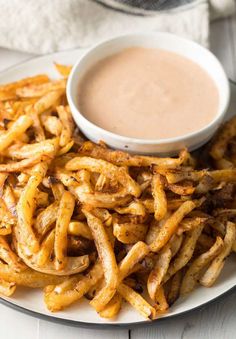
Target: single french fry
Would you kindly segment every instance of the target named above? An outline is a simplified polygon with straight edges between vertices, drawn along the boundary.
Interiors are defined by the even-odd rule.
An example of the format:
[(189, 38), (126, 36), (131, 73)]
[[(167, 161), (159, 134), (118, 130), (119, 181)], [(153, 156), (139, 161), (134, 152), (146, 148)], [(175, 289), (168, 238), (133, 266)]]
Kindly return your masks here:
[(181, 294), (185, 294), (191, 292), (194, 288), (197, 283), (198, 280), (201, 272), (203, 268), (207, 266), (218, 254), (222, 251), (224, 244), (223, 240), (219, 237), (217, 237), (215, 242), (213, 246), (206, 252), (202, 254), (197, 258), (195, 259), (188, 269), (184, 276), (182, 283), (180, 292)]
[(171, 263), (166, 275), (165, 276), (164, 282), (168, 281), (170, 278), (172, 276), (178, 271), (182, 268), (188, 263), (192, 256), (198, 239), (203, 229), (204, 225), (199, 225), (194, 229), (186, 233), (186, 237), (183, 242), (182, 246), (178, 254), (175, 258), (173, 262)]
[(156, 299), (156, 294), (160, 287), (165, 275), (166, 274), (169, 267), (170, 261), (172, 257), (171, 249), (169, 244), (167, 244), (160, 252), (156, 261), (154, 269), (151, 271), (148, 277), (147, 286), (148, 292), (151, 299), (155, 301)]
[(161, 177), (159, 174), (155, 174), (153, 177), (152, 182), (152, 192), (154, 200), (154, 215), (156, 220), (160, 220), (164, 218), (167, 212), (167, 202), (166, 195), (164, 190), (164, 186), (162, 182)]
[(140, 241), (133, 245), (132, 247), (125, 257), (123, 259), (119, 264), (119, 281), (121, 281), (126, 277), (133, 272), (133, 269), (137, 263), (138, 263), (147, 256), (149, 252), (149, 248), (148, 247), (144, 242)]
[(122, 302), (122, 298), (120, 294), (116, 293), (110, 301), (106, 306), (99, 314), (102, 318), (105, 318), (110, 319), (115, 317), (119, 312), (120, 311)]
[(182, 219), (196, 207), (196, 204), (192, 201), (186, 201), (181, 205), (177, 211), (176, 211), (170, 216), (162, 227), (156, 238), (150, 245), (150, 249), (154, 252), (158, 252), (168, 241), (172, 235), (173, 235)]
[(98, 312), (102, 311), (107, 303), (111, 300), (115, 293), (118, 285), (118, 269), (114, 253), (108, 238), (108, 236), (101, 221), (99, 219), (92, 215), (92, 213), (85, 209), (82, 210), (86, 217), (88, 225), (92, 233), (99, 256), (101, 260), (104, 272), (104, 276), (106, 281), (106, 285), (95, 297), (90, 303), (96, 310)]
[[(1, 134), (0, 135), (0, 152), (4, 151), (7, 147), (15, 141), (19, 137), (31, 126), (33, 121), (32, 120), (29, 116), (25, 115), (22, 115), (17, 119), (7, 131)], [(4, 171), (7, 172), (9, 171)]]
[(73, 213), (75, 202), (75, 200), (73, 196), (70, 192), (66, 191), (63, 194), (59, 205), (57, 223), (56, 221), (55, 242), (54, 246), (55, 260), (55, 266), (57, 270), (63, 269), (66, 265), (67, 256), (66, 258), (67, 247), (67, 233), (69, 224)]
[(203, 286), (208, 287), (212, 286), (218, 277), (223, 267), (225, 262), (225, 258), (230, 254), (233, 244), (235, 240), (235, 224), (231, 222), (227, 221), (226, 233), (224, 239), (224, 245), (223, 249), (215, 258), (207, 270), (202, 277), (201, 276), (200, 282)]
[(156, 311), (154, 307), (153, 307), (138, 293), (128, 286), (123, 283), (118, 286), (118, 291), (122, 297), (134, 307), (140, 314), (146, 318), (150, 319), (155, 319), (156, 315)]
[[(45, 289), (44, 300), (48, 309), (53, 312), (61, 310), (75, 302), (83, 297), (89, 290), (93, 286), (102, 278), (103, 274), (102, 266), (100, 262), (96, 262), (92, 268), (85, 276), (77, 275), (76, 278), (76, 282), (74, 278), (75, 277), (69, 278), (69, 284), (67, 279), (67, 285), (66, 283), (67, 288), (65, 288), (64, 283), (56, 286), (52, 286), (49, 290)], [(55, 284), (51, 283), (53, 285), (57, 285)], [(1, 276), (1, 270), (0, 273)]]

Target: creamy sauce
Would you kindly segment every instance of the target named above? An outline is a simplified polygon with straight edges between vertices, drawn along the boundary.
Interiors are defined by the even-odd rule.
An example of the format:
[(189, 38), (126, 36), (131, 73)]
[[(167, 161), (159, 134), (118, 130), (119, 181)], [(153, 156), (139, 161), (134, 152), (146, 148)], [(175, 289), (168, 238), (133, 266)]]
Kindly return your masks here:
[(210, 123), (216, 116), (218, 110), (219, 100), (218, 91), (215, 84), (206, 71), (192, 61), (175, 53), (159, 49), (152, 49), (137, 47), (132, 47), (103, 59), (95, 64), (82, 78), (79, 84), (79, 110), (91, 122), (104, 129), (123, 136), (146, 139), (157, 139), (181, 136), (198, 130)]

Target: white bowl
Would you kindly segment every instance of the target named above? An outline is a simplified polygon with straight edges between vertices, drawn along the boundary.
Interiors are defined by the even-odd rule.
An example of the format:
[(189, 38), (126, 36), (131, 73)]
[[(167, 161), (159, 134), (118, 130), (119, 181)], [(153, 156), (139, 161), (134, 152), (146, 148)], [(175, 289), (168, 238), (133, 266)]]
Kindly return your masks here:
[[(218, 128), (223, 119), (228, 107), (230, 96), (229, 82), (222, 66), (216, 57), (210, 51), (191, 41), (168, 33), (160, 33), (131, 34), (117, 37), (98, 44), (86, 52), (73, 67), (67, 85), (67, 97), (75, 122), (83, 133), (91, 140), (95, 142), (102, 140), (108, 145), (113, 148), (139, 153), (148, 154), (174, 154), (184, 147), (193, 150), (199, 147), (208, 141)], [(159, 48), (178, 53), (190, 59), (198, 64), (208, 73), (215, 83), (219, 92), (219, 106), (217, 114), (214, 120), (203, 128), (192, 133), (177, 137), (165, 139), (139, 139), (118, 135), (101, 128), (97, 126), (85, 118), (78, 108), (78, 91), (79, 81), (92, 65), (101, 59), (132, 46), (137, 46), (149, 48)]]

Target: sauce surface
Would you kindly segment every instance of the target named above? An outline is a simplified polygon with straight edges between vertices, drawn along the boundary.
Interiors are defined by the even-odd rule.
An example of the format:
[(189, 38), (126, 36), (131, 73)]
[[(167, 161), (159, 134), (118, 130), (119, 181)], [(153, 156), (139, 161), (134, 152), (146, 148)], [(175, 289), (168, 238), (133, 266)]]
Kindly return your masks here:
[(114, 133), (124, 136), (145, 139), (161, 139), (181, 136), (198, 130), (210, 123), (217, 115), (219, 100), (218, 91), (214, 82), (207, 73), (199, 65), (188, 59), (175, 53), (160, 49), (153, 49), (138, 47), (132, 47), (103, 59), (93, 65), (80, 81), (79, 86), (79, 110), (88, 120), (100, 127)]

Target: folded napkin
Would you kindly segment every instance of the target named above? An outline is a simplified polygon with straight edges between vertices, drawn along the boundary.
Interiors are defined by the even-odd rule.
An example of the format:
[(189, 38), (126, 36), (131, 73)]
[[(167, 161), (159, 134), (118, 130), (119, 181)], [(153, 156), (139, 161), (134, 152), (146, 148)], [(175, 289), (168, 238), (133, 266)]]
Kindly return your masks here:
[(168, 31), (194, 40), (206, 46), (208, 45), (209, 31), (209, 17), (216, 18), (229, 15), (235, 10), (235, 0), (210, 0), (210, 5), (208, 0), (65, 0), (20, 0), (0, 0), (0, 46), (36, 54), (42, 54), (82, 47), (88, 47), (97, 42), (120, 34), (147, 31)]

